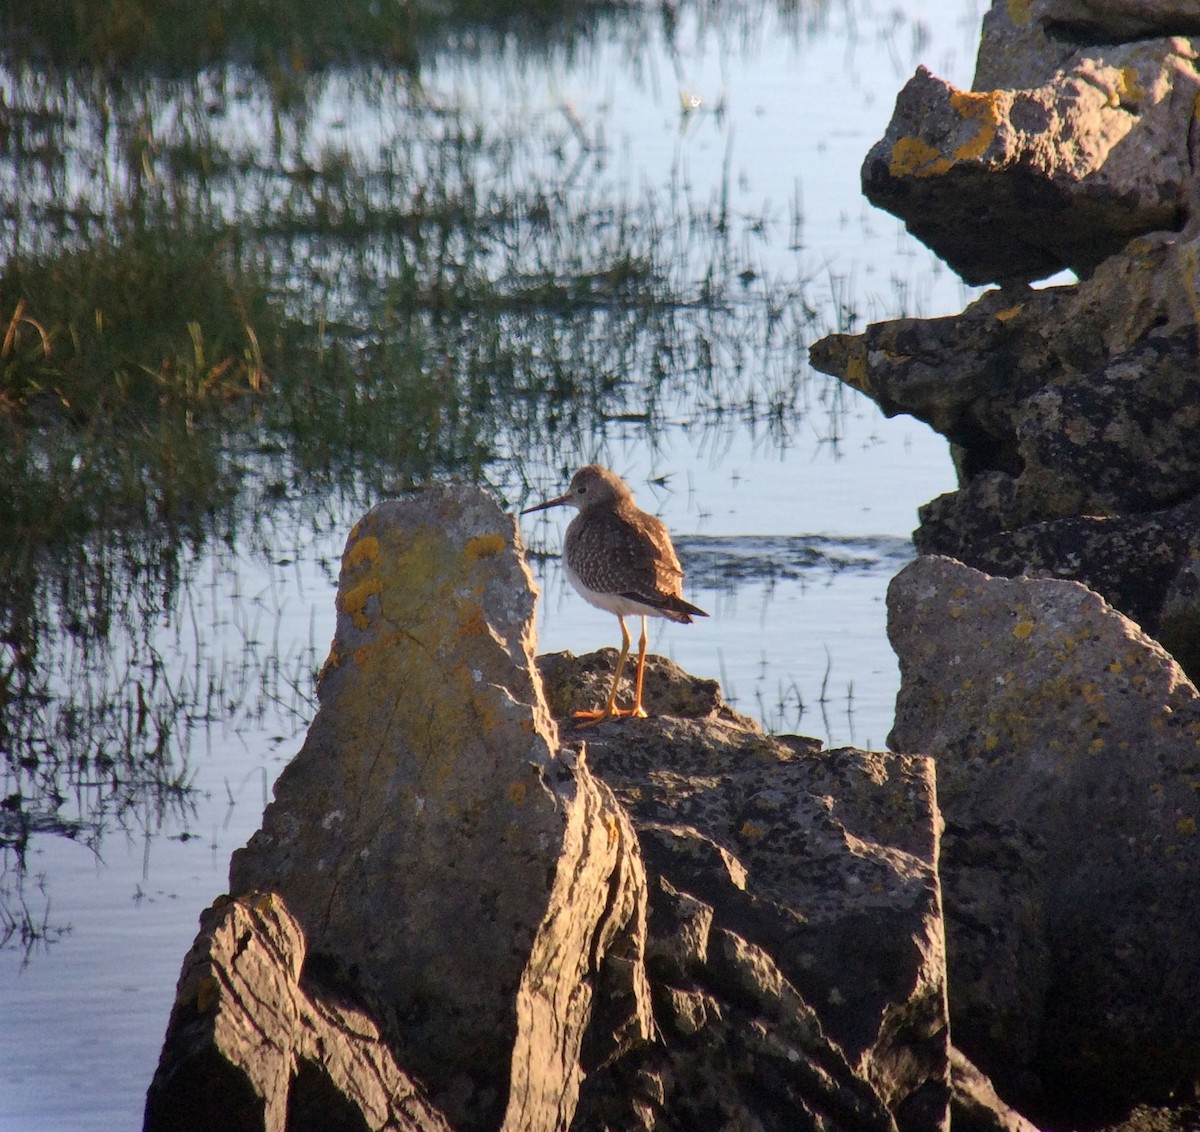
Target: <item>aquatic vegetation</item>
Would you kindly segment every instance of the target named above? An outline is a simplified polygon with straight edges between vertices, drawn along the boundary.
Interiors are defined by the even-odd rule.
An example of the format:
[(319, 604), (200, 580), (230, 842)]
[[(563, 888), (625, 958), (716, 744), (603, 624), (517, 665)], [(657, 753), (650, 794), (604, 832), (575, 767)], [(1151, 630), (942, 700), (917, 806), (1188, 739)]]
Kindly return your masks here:
[[(215, 662), (199, 633), (184, 651), (191, 663), (171, 671), (156, 648), (156, 632), (188, 610), (201, 554), (222, 546), (277, 557), (261, 531), (323, 524), (331, 501), (358, 506), (441, 474), (517, 489), (535, 468), (576, 463), (613, 424), (639, 428), (650, 446), (667, 420), (707, 431), (714, 449), (737, 427), (782, 443), (810, 405), (803, 358), (807, 342), (823, 331), (806, 275), (766, 261), (780, 218), (732, 210), (728, 190), (698, 201), (685, 181), (631, 191), (608, 180), (601, 137), (567, 113), (447, 104), (419, 81), (416, 42), (438, 51), (481, 16), (469, 4), (427, 29), (422, 11), (390, 5), (305, 6), (186, 9), (147, 1), (89, 6), (43, 3), (4, 7), (4, 26), (29, 30), (20, 58), (10, 37), (0, 54), (6, 118), (0, 149), (0, 495), (0, 796), (7, 800), (0, 851), (23, 877), (22, 838), (36, 828), (97, 843), (110, 828), (151, 832), (189, 812), (192, 736), (231, 720), (280, 710), (293, 731), (307, 723), (317, 646), (281, 658), (252, 638), (237, 662)], [(606, 7), (564, 3), (548, 37), (578, 44)], [(644, 13), (624, 12), (631, 44)], [(489, 28), (520, 18), (512, 10), (489, 15)]]

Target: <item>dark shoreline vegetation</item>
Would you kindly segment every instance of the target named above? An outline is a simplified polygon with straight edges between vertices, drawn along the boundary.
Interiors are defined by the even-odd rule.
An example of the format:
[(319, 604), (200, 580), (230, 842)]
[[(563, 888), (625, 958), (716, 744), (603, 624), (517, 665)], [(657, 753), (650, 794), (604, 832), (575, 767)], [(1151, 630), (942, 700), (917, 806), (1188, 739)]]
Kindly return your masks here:
[[(169, 672), (153, 644), (162, 627), (186, 616), (204, 555), (285, 561), (306, 530), (335, 528), (339, 515), (436, 476), (459, 476), (519, 497), (539, 468), (564, 468), (609, 426), (641, 429), (649, 445), (667, 421), (715, 432), (746, 426), (782, 442), (813, 396), (802, 380), (806, 344), (822, 332), (801, 274), (778, 280), (758, 257), (769, 230), (800, 226), (800, 214), (736, 215), (721, 197), (696, 202), (685, 184), (629, 195), (606, 180), (602, 145), (572, 116), (479, 115), (440, 102), (421, 87), (420, 56), (538, 26), (523, 50), (582, 50), (599, 21), (665, 19), (657, 12), (606, 5), (513, 5), (506, 13), (468, 3), (447, 15), (396, 5), (185, 6), (142, 4), (4, 4), (0, 138), (0, 646), (0, 941), (30, 945), (52, 934), (47, 918), (27, 901), (26, 853), (31, 835), (49, 831), (99, 847), (111, 830), (147, 837), (192, 806), (191, 736), (282, 703), (303, 727), (320, 645), (283, 658), (251, 639), (236, 673), (205, 656), (202, 630), (190, 670)], [(370, 151), (347, 131), (346, 115), (380, 106), (387, 132)]]

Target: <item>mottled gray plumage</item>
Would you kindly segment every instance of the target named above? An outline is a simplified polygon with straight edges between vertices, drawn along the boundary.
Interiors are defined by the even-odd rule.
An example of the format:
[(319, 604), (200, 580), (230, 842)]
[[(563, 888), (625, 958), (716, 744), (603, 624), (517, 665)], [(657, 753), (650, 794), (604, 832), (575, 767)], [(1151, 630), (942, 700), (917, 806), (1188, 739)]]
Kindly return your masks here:
[[(566, 494), (525, 510), (524, 514), (559, 505), (575, 506), (580, 512), (570, 523), (565, 536), (563, 558), (566, 577), (588, 602), (617, 615), (624, 639), (610, 695), (604, 712), (576, 713), (593, 720), (622, 714), (644, 716), (641, 701), (646, 649), (646, 616), (661, 616), (680, 623), (690, 623), (694, 616), (708, 616), (705, 612), (682, 598), (683, 571), (664, 525), (657, 518), (638, 509), (629, 488), (613, 471), (597, 465), (588, 465), (575, 473)], [(620, 676), (631, 643), (623, 616), (635, 613), (643, 617), (634, 708), (628, 711), (615, 708), (615, 702)]]
[(568, 526), (564, 544), (564, 559), (580, 583), (592, 593), (622, 598), (647, 610), (631, 609), (626, 612), (650, 612), (683, 623), (690, 623), (693, 615), (706, 615), (681, 597), (683, 572), (664, 524), (654, 516), (638, 509), (626, 484), (610, 470), (590, 465), (574, 476), (569, 494), (581, 511)]

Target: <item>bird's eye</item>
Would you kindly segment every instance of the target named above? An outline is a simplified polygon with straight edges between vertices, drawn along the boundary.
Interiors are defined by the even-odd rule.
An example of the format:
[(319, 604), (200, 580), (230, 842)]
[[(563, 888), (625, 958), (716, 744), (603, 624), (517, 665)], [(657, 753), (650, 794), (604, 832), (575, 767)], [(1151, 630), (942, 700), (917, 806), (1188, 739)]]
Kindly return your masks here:
[(580, 485), (577, 490), (579, 494), (585, 494), (587, 490), (586, 485)]

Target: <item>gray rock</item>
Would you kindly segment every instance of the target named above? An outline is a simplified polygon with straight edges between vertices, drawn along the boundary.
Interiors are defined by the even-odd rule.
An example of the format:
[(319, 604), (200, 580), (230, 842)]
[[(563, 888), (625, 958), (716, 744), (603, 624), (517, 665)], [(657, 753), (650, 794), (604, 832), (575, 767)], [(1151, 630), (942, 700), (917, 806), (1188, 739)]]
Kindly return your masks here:
[(1050, 36), (1040, 20), (1034, 18), (1033, 9), (1040, 0), (1027, 0), (1013, 5), (1006, 0), (995, 0), (984, 15), (972, 89), (976, 91), (1035, 88), (1048, 81), (1065, 66), (1081, 45), (1069, 37)]
[(621, 720), (561, 738), (546, 703), (563, 716), (607, 690), (613, 655), (544, 658), (548, 701), (533, 663), (533, 592), (512, 520), (478, 491), (440, 488), (375, 508), (350, 534), (339, 584), (337, 634), (319, 684), (319, 710), (302, 749), (280, 778), (260, 830), (230, 867), (235, 899), (210, 912), (187, 965), (148, 1107), (154, 1131), (187, 1110), (235, 1114), (244, 1127), (454, 1128), (688, 1130), (708, 1127), (846, 1132), (946, 1132), (950, 1085), (944, 946), (937, 869), (939, 819), (928, 758), (844, 750), (824, 753), (812, 739), (775, 740), (722, 704), (719, 687), (651, 657), (645, 685), (650, 720)]
[[(819, 751), (810, 740), (773, 738), (723, 705), (712, 682), (696, 682), (666, 661), (652, 657), (646, 680), (647, 703), (691, 704), (692, 717), (655, 716), (633, 729), (617, 723), (585, 732), (589, 762), (632, 815), (651, 879), (648, 963), (663, 1046), (637, 1048), (584, 1088), (581, 1128), (605, 1127), (597, 1113), (621, 1128), (815, 1127), (841, 1113), (837, 1127), (945, 1128), (949, 1093), (948, 1043), (937, 871), (939, 819), (929, 759), (852, 750)], [(562, 654), (540, 659), (549, 701), (565, 716), (606, 687), (607, 672), (596, 672), (593, 659)], [(639, 1096), (640, 1115), (621, 1105), (631, 1079), (660, 1082), (653, 1096)]]
[[(963, 540), (960, 528), (950, 531), (932, 522), (917, 532), (918, 547), (925, 553), (945, 552), (969, 565), (993, 575), (1055, 577), (1080, 581), (1162, 643), (1194, 682), (1200, 675), (1200, 499), (1200, 495), (1166, 510), (1104, 518), (1085, 515), (1031, 524), (1020, 528)], [(938, 545), (938, 538), (948, 536), (949, 547)]]
[[(645, 883), (627, 819), (583, 764), (558, 758), (556, 732), (532, 668), (534, 585), (522, 558), (514, 519), (476, 489), (442, 487), (377, 506), (352, 530), (342, 562), (336, 635), (319, 684), (319, 709), (302, 749), (281, 775), (259, 831), (231, 864), (231, 891), (268, 890), (281, 894), (303, 928), (310, 954), (335, 958), (387, 1012), (384, 1028), (399, 1063), (423, 1083), (435, 1103), (457, 1128), (551, 1128), (570, 1120), (582, 1073), (578, 1061), (593, 980), (609, 945), (623, 947), (644, 913)], [(639, 965), (627, 965), (632, 1034), (649, 1032), (649, 1004)]]
[(1200, 383), (1196, 369), (1196, 316), (1189, 296), (1197, 277), (1197, 236), (1193, 231), (1137, 239), (1078, 287), (990, 290), (958, 316), (929, 320), (907, 319), (870, 325), (861, 335), (830, 335), (810, 348), (811, 363), (872, 397), (890, 415), (905, 411), (927, 422), (954, 443), (962, 488), (922, 508), (917, 543), (921, 550), (962, 556), (979, 540), (1033, 523), (1081, 515), (1111, 516), (1165, 509), (1200, 492), (1200, 448), (1194, 440), (1200, 421)]
[(1192, 0), (1017, 0), (995, 0), (985, 14), (972, 89), (976, 91), (1035, 88), (1052, 79), (1056, 72), (1069, 68), (1069, 60), (1085, 47), (1101, 44), (1111, 45), (1146, 39), (1163, 39), (1200, 33), (1200, 14)]
[(923, 556), (899, 574), (888, 591), (889, 635), (900, 660), (902, 682), (890, 744), (899, 751), (925, 751), (937, 760), (939, 802), (946, 821), (942, 865), (955, 1042), (1014, 1103), (1068, 1101), (1112, 1108), (1158, 1101), (1200, 1083), (1200, 1026), (1191, 1007), (1200, 977), (1200, 939), (1193, 927), (1200, 894), (1200, 696), (1162, 647), (1084, 587), (1068, 581), (992, 578), (948, 559)]
[(1059, 35), (1072, 35), (1085, 41), (1111, 43), (1169, 35), (1173, 36), (1200, 33), (1200, 13), (1193, 0), (1033, 0), (1031, 6), (1033, 18)]
[(921, 68), (901, 91), (885, 136), (869, 151), (862, 170), (863, 193), (875, 204), (892, 212), (969, 283), (1032, 281), (1069, 267), (1084, 277), (1136, 235), (1183, 226), (1192, 187), (1189, 140), (1200, 79), (1190, 41), (1174, 39), (1090, 48), (1070, 56), (1052, 76), (1038, 86), (961, 91)]
[(161, 1060), (147, 1097), (145, 1132), (208, 1132), (223, 1128), (270, 1130), (325, 1127), (397, 1130), (401, 1132), (452, 1132), (415, 1082), (397, 1066), (370, 1009), (355, 1000), (344, 988), (324, 984), (305, 968), (304, 934), (279, 895), (249, 892), (243, 900), (220, 899), (202, 915), (200, 932), (184, 963)]

